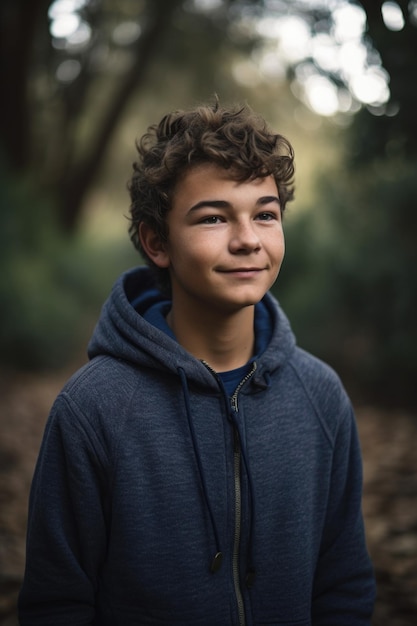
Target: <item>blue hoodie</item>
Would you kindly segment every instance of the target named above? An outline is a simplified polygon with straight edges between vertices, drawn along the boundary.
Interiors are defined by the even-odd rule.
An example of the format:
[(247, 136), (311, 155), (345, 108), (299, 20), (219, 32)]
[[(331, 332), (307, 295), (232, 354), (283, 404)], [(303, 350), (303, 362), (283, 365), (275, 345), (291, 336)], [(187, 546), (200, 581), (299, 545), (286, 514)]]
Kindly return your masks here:
[(329, 367), (297, 347), (288, 322), (275, 299), (268, 293), (258, 308), (258, 354), (231, 397), (221, 377), (182, 348), (153, 318), (161, 298), (154, 288), (149, 270), (141, 267), (120, 277), (106, 303), (89, 346), (90, 362), (74, 375), (56, 399), (48, 420), (32, 486), (29, 514), (26, 573), (19, 601), (20, 626), (138, 626), (369, 625), (374, 601), (374, 577), (365, 543), (361, 506), (361, 457), (351, 405), (338, 377)]

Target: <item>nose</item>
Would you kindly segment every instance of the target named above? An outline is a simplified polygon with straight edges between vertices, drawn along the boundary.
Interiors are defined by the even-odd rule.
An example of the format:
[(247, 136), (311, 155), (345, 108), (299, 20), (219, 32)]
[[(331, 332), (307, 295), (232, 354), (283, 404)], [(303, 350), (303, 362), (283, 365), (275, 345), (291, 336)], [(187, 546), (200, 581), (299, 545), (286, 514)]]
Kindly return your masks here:
[(235, 224), (233, 228), (229, 244), (230, 251), (235, 254), (248, 254), (258, 250), (261, 248), (261, 243), (252, 220), (242, 220)]

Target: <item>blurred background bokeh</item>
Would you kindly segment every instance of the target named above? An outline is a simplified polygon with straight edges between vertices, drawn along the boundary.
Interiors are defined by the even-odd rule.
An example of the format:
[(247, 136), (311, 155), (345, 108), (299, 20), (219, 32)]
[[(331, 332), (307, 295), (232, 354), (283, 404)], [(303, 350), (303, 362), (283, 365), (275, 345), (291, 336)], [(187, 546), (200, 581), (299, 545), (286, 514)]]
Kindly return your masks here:
[(222, 102), (246, 102), (294, 144), (296, 159), (296, 198), (285, 217), (287, 256), (274, 290), (290, 319), (300, 344), (333, 365), (341, 375), (357, 409), (365, 463), (365, 508), (371, 550), (380, 586), (374, 625), (404, 626), (417, 623), (417, 470), (415, 448), (417, 427), (417, 241), (417, 0), (257, 0), (0, 0), (0, 471), (0, 625), (16, 625), (15, 600), (23, 569), (26, 502), (33, 465), (50, 402), (69, 372), (85, 360), (85, 346), (103, 301), (119, 272), (141, 262), (127, 237), (129, 202), (126, 186), (135, 156), (135, 141), (166, 112), (211, 100), (216, 93)]

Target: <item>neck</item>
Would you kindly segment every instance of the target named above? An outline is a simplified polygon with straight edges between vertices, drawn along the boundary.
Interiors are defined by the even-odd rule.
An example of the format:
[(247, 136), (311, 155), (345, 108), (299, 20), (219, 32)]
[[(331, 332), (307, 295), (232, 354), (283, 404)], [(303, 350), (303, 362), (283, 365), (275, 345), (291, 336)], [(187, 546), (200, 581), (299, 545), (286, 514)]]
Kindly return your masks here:
[(227, 315), (209, 311), (200, 311), (199, 315), (186, 316), (186, 312), (178, 310), (173, 300), (173, 306), (167, 317), (167, 322), (172, 329), (179, 343), (195, 357), (206, 362), (217, 372), (228, 371), (243, 366), (253, 356), (255, 339), (254, 332), (254, 306), (248, 306), (236, 312)]

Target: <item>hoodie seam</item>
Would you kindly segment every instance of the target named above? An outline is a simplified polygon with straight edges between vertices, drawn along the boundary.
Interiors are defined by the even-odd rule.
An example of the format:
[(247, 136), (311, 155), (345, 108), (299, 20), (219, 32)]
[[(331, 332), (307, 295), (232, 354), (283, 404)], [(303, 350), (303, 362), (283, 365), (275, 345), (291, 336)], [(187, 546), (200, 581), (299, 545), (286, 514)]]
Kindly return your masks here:
[[(88, 417), (76, 401), (70, 394), (68, 391), (63, 391), (58, 398), (53, 411), (56, 420), (58, 416), (58, 403), (60, 398), (62, 403), (66, 405), (67, 409), (66, 413), (72, 414), (77, 429), (85, 435), (95, 451), (101, 465), (106, 469), (106, 463), (102, 461), (105, 459), (108, 466), (109, 456), (100, 439), (97, 435)], [(97, 453), (100, 449), (100, 454)]]
[(77, 409), (79, 416), (77, 419), (84, 431), (87, 432), (82, 423), (85, 422), (93, 432), (95, 440), (99, 445), (107, 459), (109, 467), (109, 486), (112, 490), (119, 461), (119, 453), (121, 442), (128, 418), (131, 412), (131, 407), (138, 388), (142, 384), (139, 378), (132, 387), (130, 396), (123, 405), (122, 418), (117, 420), (113, 420), (105, 419), (105, 424), (103, 425), (107, 430), (110, 422), (113, 426), (111, 436), (111, 449), (112, 465), (110, 468), (110, 456), (105, 450), (99, 438), (94, 431), (93, 426), (89, 417), (78, 403), (72, 396), (72, 391), (77, 391), (77, 387), (82, 385), (84, 381), (88, 382), (89, 374), (93, 371), (99, 369), (103, 364), (107, 367), (106, 363), (117, 361), (129, 370), (138, 368), (136, 364), (131, 364), (119, 358), (109, 355), (102, 355), (94, 358), (93, 360), (86, 364), (85, 368), (61, 395), (66, 398), (67, 403)]
[[(335, 448), (337, 433), (332, 434), (328, 425), (321, 415), (321, 412), (318, 408), (310, 390), (303, 379), (299, 372), (299, 367), (291, 359), (288, 364), (294, 373), (298, 380), (300, 385), (304, 391), (306, 396), (321, 427), (329, 443), (332, 450)], [(343, 409), (343, 416), (338, 421), (336, 430), (337, 432), (347, 417), (349, 413), (345, 406)]]

